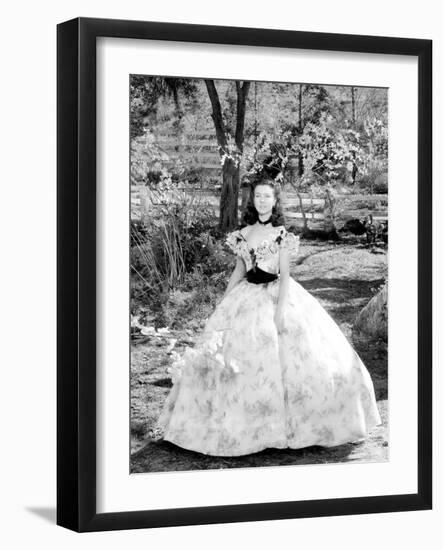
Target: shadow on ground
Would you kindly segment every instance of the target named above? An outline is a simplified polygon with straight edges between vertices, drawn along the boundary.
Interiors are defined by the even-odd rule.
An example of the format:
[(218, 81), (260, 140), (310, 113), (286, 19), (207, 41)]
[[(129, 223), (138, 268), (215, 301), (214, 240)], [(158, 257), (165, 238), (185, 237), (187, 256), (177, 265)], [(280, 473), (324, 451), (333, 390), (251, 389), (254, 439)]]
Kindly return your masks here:
[(55, 524), (56, 522), (56, 508), (54, 507), (29, 507), (28, 506), (27, 511), (41, 518), (50, 523)]
[(297, 450), (285, 449), (267, 449), (258, 453), (237, 457), (214, 457), (182, 449), (166, 441), (149, 440), (142, 449), (132, 455), (131, 473), (157, 472), (164, 471), (183, 471), (238, 468), (324, 464), (363, 461), (368, 462), (379, 462), (387, 460), (387, 446), (381, 434), (372, 434), (373, 444), (379, 447), (379, 452), (363, 460), (362, 455), (369, 442), (351, 443), (331, 448), (326, 448), (315, 446)]
[(351, 307), (354, 300), (368, 301), (373, 295), (373, 289), (380, 286), (384, 283), (384, 279), (379, 279), (365, 280), (345, 278), (309, 278), (311, 279), (299, 280), (303, 287), (319, 300), (328, 302), (332, 304), (351, 301)]

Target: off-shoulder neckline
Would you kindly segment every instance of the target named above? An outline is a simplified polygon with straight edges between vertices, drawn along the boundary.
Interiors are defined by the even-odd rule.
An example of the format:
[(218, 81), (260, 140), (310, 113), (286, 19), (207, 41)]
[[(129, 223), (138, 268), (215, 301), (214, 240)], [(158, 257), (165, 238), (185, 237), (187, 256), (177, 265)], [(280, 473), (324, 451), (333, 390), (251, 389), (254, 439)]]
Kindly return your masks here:
[[(271, 239), (264, 239), (255, 247), (251, 247), (248, 242), (246, 238), (241, 231), (242, 230), (236, 230), (236, 232), (240, 235), (243, 240), (244, 243), (248, 246), (248, 250), (250, 251), (254, 251), (259, 249), (262, 245)], [(272, 242), (275, 242), (279, 235), (283, 234), (287, 231), (285, 227), (283, 226), (277, 226), (273, 228), (279, 231), (276, 231), (275, 237), (272, 238)]]
[[(284, 225), (279, 225), (281, 226), (274, 226), (273, 228), (276, 232), (280, 232), (280, 233), (284, 232), (288, 232), (287, 231)], [(232, 232), (235, 233), (239, 233), (244, 239), (244, 236), (242, 232), (242, 229), (238, 229)]]

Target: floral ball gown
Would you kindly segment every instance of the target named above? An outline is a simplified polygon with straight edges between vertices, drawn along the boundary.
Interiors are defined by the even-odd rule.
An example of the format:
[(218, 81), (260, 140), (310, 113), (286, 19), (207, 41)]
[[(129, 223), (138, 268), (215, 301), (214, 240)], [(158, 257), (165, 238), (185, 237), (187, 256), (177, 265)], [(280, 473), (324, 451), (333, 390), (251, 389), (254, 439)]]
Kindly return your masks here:
[(365, 438), (372, 427), (381, 423), (370, 376), (361, 360), (337, 325), (315, 298), (290, 277), (283, 330), (279, 332), (273, 320), (279, 292), (279, 255), (281, 247), (288, 247), (293, 254), (298, 250), (298, 238), (281, 227), (274, 227), (270, 239), (251, 249), (240, 231), (231, 232), (227, 238), (227, 245), (245, 261), (247, 275), (226, 295), (208, 320), (202, 335), (194, 347), (186, 350), (182, 356), (177, 356), (172, 368), (173, 384), (159, 419), (159, 426), (164, 432), (163, 438), (183, 448), (214, 456), (240, 456), (270, 448), (302, 448), (314, 445), (329, 447)]

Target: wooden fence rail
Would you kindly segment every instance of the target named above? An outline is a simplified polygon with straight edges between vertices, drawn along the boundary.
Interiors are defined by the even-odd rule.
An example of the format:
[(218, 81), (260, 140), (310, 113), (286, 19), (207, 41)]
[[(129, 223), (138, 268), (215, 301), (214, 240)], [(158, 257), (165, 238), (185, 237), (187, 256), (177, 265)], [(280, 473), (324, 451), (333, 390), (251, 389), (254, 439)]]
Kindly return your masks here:
[[(365, 195), (361, 194), (351, 195), (340, 194), (336, 196), (338, 204), (337, 220), (345, 220), (351, 218), (360, 218), (370, 213), (375, 220), (386, 220), (388, 216), (388, 195)], [(147, 186), (131, 186), (131, 220), (143, 220), (147, 218), (150, 210), (154, 209), (165, 201), (165, 197), (151, 192)], [(197, 199), (194, 204), (208, 205), (214, 209), (214, 216), (218, 218), (219, 195), (212, 190), (199, 190), (177, 189)], [(324, 219), (324, 213), (317, 209), (325, 204), (324, 197), (312, 197), (305, 193), (301, 195), (306, 218), (313, 221), (320, 221)], [(289, 191), (284, 194), (283, 200), (285, 215), (289, 220), (302, 220), (303, 215), (300, 211), (299, 199), (296, 193)], [(170, 195), (170, 202), (177, 202), (181, 197)], [(239, 210), (241, 206), (241, 197), (239, 197)], [(363, 203), (360, 207), (357, 202)], [(313, 212), (313, 207), (318, 208)]]
[[(334, 196), (339, 200), (346, 200), (372, 202), (388, 202), (388, 194), (338, 194)], [(201, 189), (197, 188), (177, 187), (175, 191), (197, 195), (208, 198), (213, 198), (218, 200), (219, 194), (216, 190), (207, 188)], [(316, 197), (312, 196), (308, 193), (300, 193), (300, 195), (303, 200), (307, 204), (314, 200), (314, 204), (322, 204), (324, 201), (324, 197)], [(145, 192), (149, 193), (149, 189), (147, 186), (137, 185), (131, 185), (131, 197), (136, 197), (141, 193)], [(285, 203), (288, 201), (298, 201), (298, 194), (290, 189), (282, 193)]]

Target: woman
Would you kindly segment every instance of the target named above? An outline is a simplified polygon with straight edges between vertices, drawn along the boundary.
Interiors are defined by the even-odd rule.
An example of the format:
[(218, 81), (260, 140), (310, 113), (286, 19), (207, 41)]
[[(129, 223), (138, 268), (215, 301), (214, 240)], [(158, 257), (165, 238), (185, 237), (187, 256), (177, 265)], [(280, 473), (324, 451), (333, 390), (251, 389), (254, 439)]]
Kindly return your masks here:
[(370, 429), (381, 422), (375, 400), (373, 385), (367, 370), (337, 325), (317, 301), (289, 276), (289, 254), (298, 250), (298, 238), (285, 230), (281, 210), (279, 189), (273, 180), (262, 179), (252, 187), (249, 203), (244, 216), (246, 227), (228, 234), (227, 243), (237, 256), (236, 266), (228, 284), (225, 296), (209, 319), (200, 340), (175, 361), (172, 371), (173, 384), (158, 423), (164, 429), (164, 439), (184, 448), (215, 456), (238, 456), (257, 452), (266, 448), (300, 448), (316, 445), (328, 447), (358, 440), (367, 436)]

